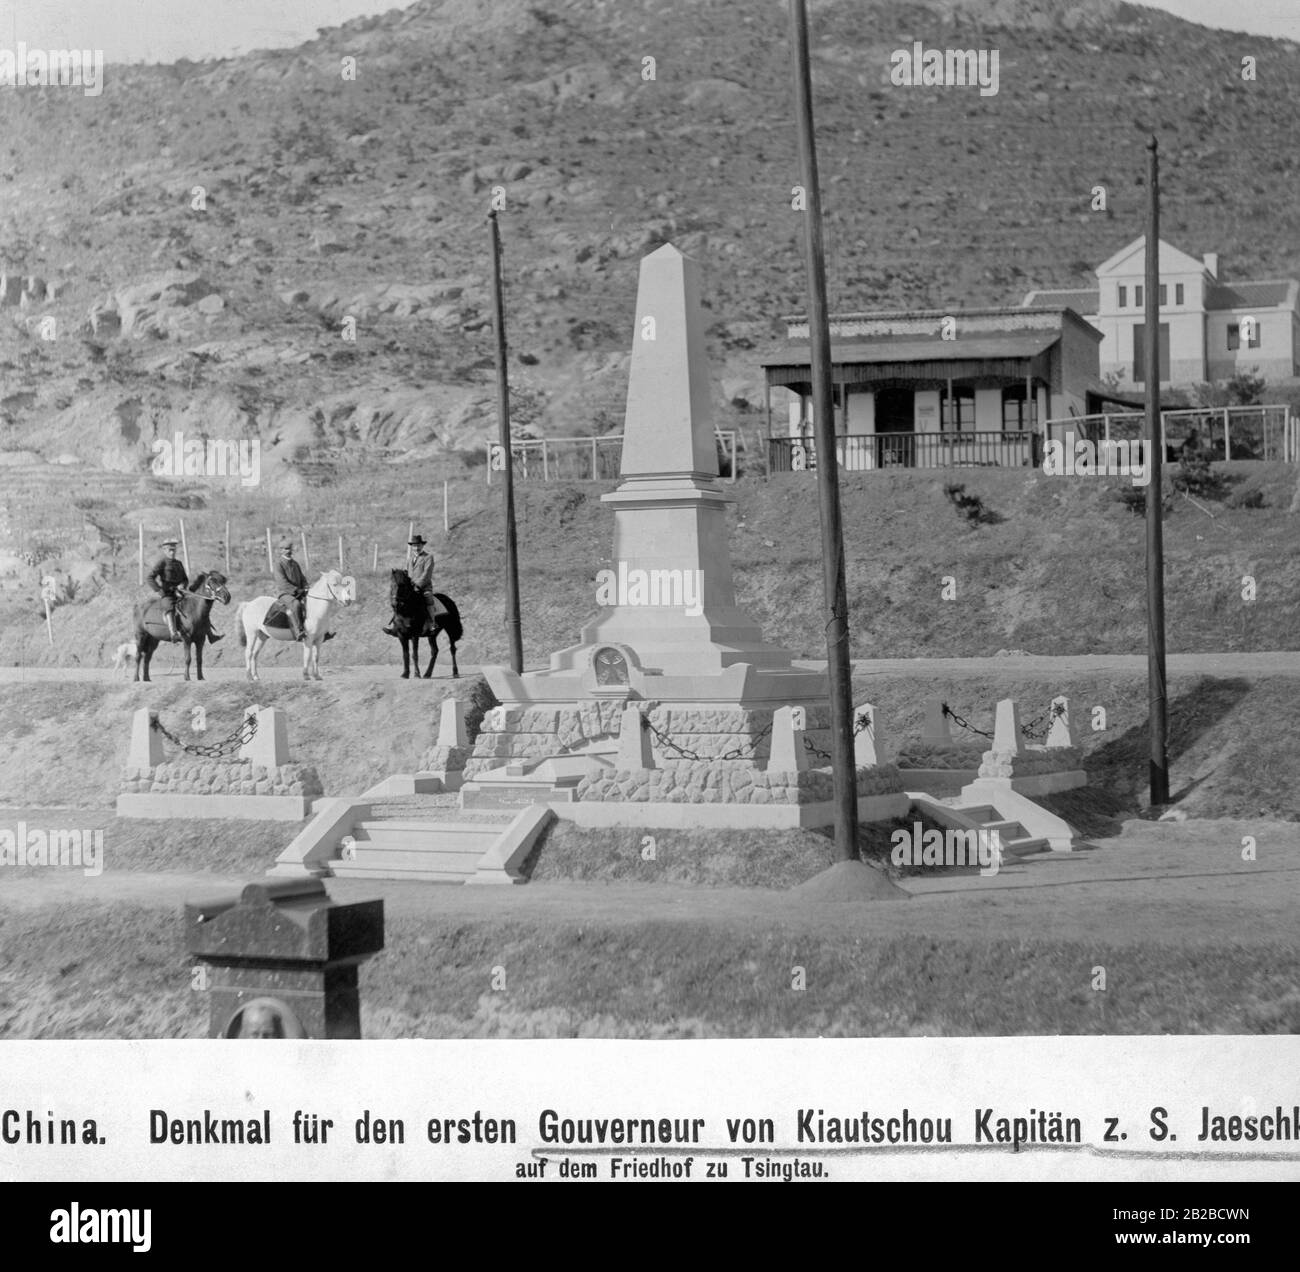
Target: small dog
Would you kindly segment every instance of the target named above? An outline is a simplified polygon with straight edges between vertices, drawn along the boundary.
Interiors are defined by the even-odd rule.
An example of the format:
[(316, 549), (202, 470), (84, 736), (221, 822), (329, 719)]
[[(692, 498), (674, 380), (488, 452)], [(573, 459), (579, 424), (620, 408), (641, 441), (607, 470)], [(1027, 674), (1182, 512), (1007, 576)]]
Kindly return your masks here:
[(136, 641), (127, 641), (117, 647), (112, 666), (115, 670), (124, 668), (128, 675), (133, 675), (138, 651)]

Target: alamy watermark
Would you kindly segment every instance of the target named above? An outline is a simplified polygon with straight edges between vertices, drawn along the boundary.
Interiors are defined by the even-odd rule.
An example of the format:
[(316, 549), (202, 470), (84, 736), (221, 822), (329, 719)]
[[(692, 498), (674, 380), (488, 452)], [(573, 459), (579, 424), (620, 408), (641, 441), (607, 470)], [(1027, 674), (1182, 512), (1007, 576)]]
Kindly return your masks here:
[(1150, 483), (1151, 475), (1146, 439), (1092, 441), (1086, 438), (1078, 439), (1072, 431), (1067, 431), (1064, 441), (1053, 439), (1045, 444), (1042, 471), (1048, 476), (1130, 476), (1134, 486), (1144, 487)]
[(63, 828), (54, 829), (31, 827), (24, 821), (19, 821), (14, 829), (0, 826), (0, 866), (34, 866), (81, 867), (85, 876), (96, 877), (102, 873), (104, 861), (104, 833), (102, 829), (82, 830)]
[(682, 608), (687, 617), (697, 617), (703, 613), (703, 571), (699, 569), (657, 569), (629, 568), (627, 562), (620, 561), (617, 569), (603, 569), (597, 573), (596, 602), (598, 606), (649, 606)]
[(104, 54), (102, 50), (60, 49), (47, 49), (32, 48), (20, 40), (14, 49), (0, 47), (0, 87), (81, 87), (85, 96), (98, 97), (103, 91)]
[(896, 867), (910, 866), (933, 867), (980, 867), (980, 876), (991, 877), (998, 873), (1002, 863), (1002, 846), (999, 832), (995, 829), (924, 829), (919, 821), (910, 829), (899, 828), (891, 834), (891, 860)]
[(236, 439), (187, 438), (178, 430), (171, 439), (159, 438), (152, 443), (154, 454), (150, 469), (157, 476), (180, 477), (190, 476), (207, 477), (239, 476), (242, 487), (257, 486), (260, 482), (260, 439)]
[(997, 95), (999, 84), (999, 50), (926, 49), (921, 41), (915, 41), (911, 50), (900, 48), (891, 54), (890, 82), (897, 86), (979, 86), (981, 96)]

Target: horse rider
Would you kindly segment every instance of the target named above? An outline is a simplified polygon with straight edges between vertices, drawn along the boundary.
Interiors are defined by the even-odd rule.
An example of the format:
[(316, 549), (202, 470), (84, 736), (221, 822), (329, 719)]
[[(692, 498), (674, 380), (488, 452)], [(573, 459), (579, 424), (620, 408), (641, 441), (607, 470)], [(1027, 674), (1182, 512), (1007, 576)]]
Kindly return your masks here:
[[(415, 550), (408, 563), (408, 574), (413, 587), (423, 598), (427, 608), (429, 625), (431, 629), (436, 625), (437, 613), (437, 604), (433, 591), (433, 572), (435, 564), (435, 558), (425, 550), (426, 542), (422, 535), (416, 534), (408, 543), (408, 547)], [(391, 623), (382, 629), (386, 634), (397, 635)]]
[(188, 575), (183, 563), (177, 557), (178, 540), (168, 539), (161, 543), (164, 554), (157, 562), (147, 577), (148, 584), (161, 598), (161, 604), (170, 642), (177, 642), (178, 636), (174, 614), (178, 595), (188, 584)]
[(308, 590), (308, 581), (301, 567), (293, 557), (293, 545), (291, 540), (285, 540), (280, 545), (280, 557), (275, 566), (275, 579), (278, 586), (278, 598), (284, 607), (294, 639), (301, 642), (305, 639), (303, 621), (302, 604)]
[[(161, 603), (170, 641), (174, 642), (179, 639), (175, 618), (177, 598), (189, 582), (185, 566), (177, 557), (178, 540), (169, 538), (160, 545), (164, 550), (164, 554), (157, 562), (147, 577), (147, 582), (161, 597)], [(208, 642), (213, 644), (223, 638), (209, 623)]]

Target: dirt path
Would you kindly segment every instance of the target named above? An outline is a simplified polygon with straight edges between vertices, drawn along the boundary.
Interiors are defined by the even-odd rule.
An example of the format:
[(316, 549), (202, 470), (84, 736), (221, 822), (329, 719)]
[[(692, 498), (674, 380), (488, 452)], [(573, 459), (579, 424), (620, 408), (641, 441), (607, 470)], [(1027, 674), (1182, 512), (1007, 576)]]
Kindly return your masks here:
[[(854, 672), (857, 676), (978, 678), (993, 675), (1049, 679), (1065, 675), (1145, 673), (1146, 654), (1110, 655), (1016, 656), (965, 658), (861, 659), (854, 661)], [(1262, 676), (1300, 676), (1300, 651), (1171, 654), (1166, 658), (1169, 675)], [(108, 667), (32, 667), (0, 667), (0, 684), (36, 681), (125, 681), (128, 677)], [(362, 682), (399, 677), (398, 663), (338, 666), (322, 661), (321, 672), (324, 679)], [(293, 663), (262, 663), (258, 671), (266, 681), (300, 681), (302, 669), (296, 659)], [(215, 681), (243, 680), (243, 662), (205, 664), (205, 678)], [(156, 657), (153, 668), (154, 680), (168, 682), (183, 678), (181, 663), (169, 667)], [(796, 660), (797, 666), (823, 670), (825, 661)], [(461, 663), (462, 677), (479, 674), (479, 665)], [(450, 678), (450, 670), (439, 663), (434, 679)], [(544, 670), (549, 664), (539, 663), (527, 670)]]
[[(984, 878), (973, 872), (943, 873), (904, 880), (910, 901), (863, 906), (809, 903), (793, 892), (738, 888), (699, 888), (652, 884), (535, 883), (513, 888), (481, 888), (381, 881), (328, 880), (328, 893), (340, 902), (383, 897), (389, 920), (470, 922), (525, 921), (622, 925), (651, 921), (702, 923), (750, 929), (755, 925), (883, 938), (906, 933), (938, 938), (988, 937), (1095, 941), (1099, 944), (1254, 945), (1296, 941), (1295, 915), (1300, 905), (1300, 826), (1277, 822), (1190, 821), (1183, 823), (1127, 823), (1123, 835), (1070, 854), (1045, 854), (1008, 863), (997, 876)], [(29, 910), (71, 903), (110, 904), (122, 902), (178, 912), (185, 902), (240, 888), (250, 877), (202, 873), (106, 872), (96, 878), (67, 869), (11, 873), (0, 888), (0, 910)], [(1248, 834), (1256, 840), (1257, 861), (1241, 860), (1242, 839)]]

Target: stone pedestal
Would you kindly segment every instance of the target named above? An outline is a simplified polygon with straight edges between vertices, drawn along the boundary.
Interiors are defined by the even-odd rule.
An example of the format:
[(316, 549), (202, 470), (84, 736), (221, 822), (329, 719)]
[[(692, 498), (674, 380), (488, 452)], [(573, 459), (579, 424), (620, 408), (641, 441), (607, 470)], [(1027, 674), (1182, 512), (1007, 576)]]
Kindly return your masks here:
[(263, 1037), (360, 1038), (360, 1007), (357, 966), (384, 947), (383, 901), (336, 904), (317, 878), (246, 884), (243, 891), (185, 905), (186, 948), (209, 972), (211, 1037)]

